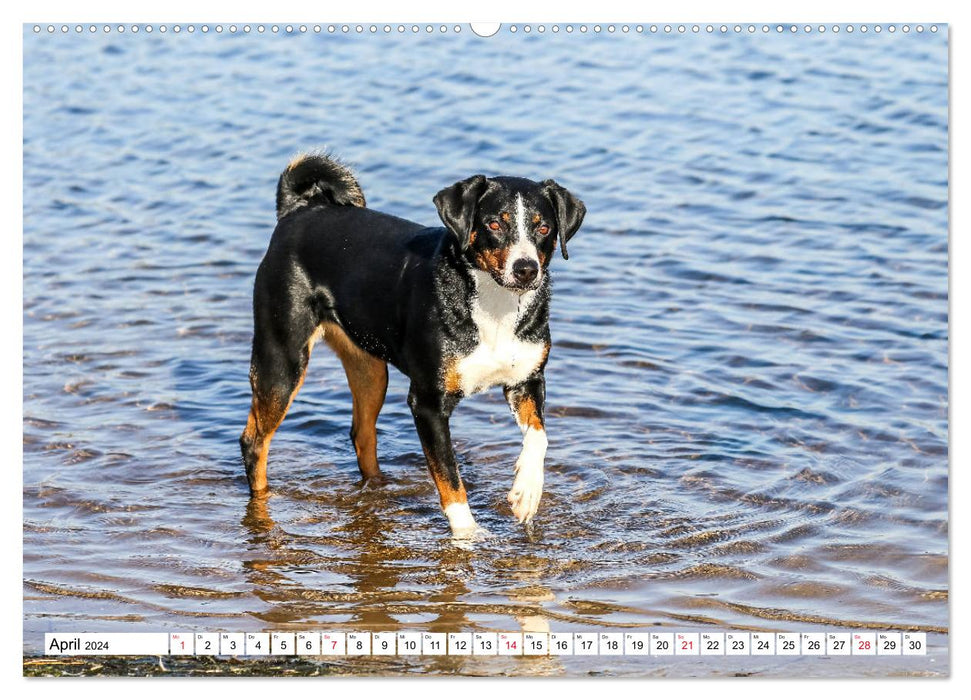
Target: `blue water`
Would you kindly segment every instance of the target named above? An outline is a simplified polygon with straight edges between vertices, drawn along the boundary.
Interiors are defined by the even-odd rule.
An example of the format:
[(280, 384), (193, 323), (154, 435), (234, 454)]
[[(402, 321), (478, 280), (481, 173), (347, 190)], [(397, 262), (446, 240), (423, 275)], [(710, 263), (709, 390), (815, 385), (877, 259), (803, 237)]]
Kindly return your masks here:
[[(861, 34), (508, 34), (318, 34), (36, 34), (24, 28), (24, 646), (37, 653), (45, 630), (658, 630), (750, 629), (815, 631), (910, 626), (930, 632), (938, 671), (946, 671), (948, 616), (948, 149), (946, 32)], [(549, 451), (544, 499), (532, 531), (516, 526), (505, 502), (521, 440), (499, 391), (465, 400), (453, 417), (452, 429), (475, 516), (498, 537), (466, 551), (451, 543), (405, 402), (406, 380), (394, 372), (379, 426), (379, 456), (389, 483), (362, 489), (349, 437), (350, 398), (339, 362), (321, 348), (270, 453), (271, 499), (250, 503), (236, 442), (247, 417), (252, 280), (274, 226), (274, 189), (279, 172), (294, 153), (328, 146), (355, 166), (370, 207), (432, 225), (438, 221), (431, 199), (440, 188), (477, 172), (555, 179), (584, 200), (589, 213), (565, 260), (554, 260), (553, 349), (547, 370)], [(397, 670), (549, 673), (644, 672), (638, 659), (564, 659), (550, 665), (510, 660), (415, 660)], [(845, 662), (834, 674), (884, 673)], [(651, 670), (683, 673), (674, 659)]]

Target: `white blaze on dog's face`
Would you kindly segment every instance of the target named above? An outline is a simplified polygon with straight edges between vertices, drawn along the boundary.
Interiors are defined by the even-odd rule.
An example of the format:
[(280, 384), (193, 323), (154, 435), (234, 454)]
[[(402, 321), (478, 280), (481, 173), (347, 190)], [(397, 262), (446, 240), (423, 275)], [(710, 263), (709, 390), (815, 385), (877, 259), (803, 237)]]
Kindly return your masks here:
[(542, 274), (536, 243), (532, 238), (530, 230), (527, 226), (527, 213), (522, 194), (517, 192), (511, 235), (511, 242), (502, 275), (503, 285), (507, 287), (518, 287), (535, 288), (541, 282)]

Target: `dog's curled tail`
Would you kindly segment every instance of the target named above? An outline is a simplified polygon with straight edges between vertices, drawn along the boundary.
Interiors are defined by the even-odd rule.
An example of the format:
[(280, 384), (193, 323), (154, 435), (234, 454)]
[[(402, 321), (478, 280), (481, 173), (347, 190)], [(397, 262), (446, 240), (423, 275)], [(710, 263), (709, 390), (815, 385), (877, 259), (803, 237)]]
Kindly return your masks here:
[(276, 200), (277, 220), (302, 207), (320, 204), (366, 207), (365, 198), (356, 178), (348, 167), (332, 156), (322, 153), (301, 154), (292, 159), (279, 178)]

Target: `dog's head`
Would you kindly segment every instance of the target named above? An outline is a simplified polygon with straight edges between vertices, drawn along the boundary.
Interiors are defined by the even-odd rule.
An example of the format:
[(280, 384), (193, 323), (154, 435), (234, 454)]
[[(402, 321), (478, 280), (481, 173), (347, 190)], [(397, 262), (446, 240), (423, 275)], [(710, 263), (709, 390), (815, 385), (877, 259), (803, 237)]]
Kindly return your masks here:
[(459, 250), (472, 265), (489, 273), (499, 285), (520, 293), (538, 288), (549, 264), (558, 241), (564, 258), (568, 258), (566, 245), (580, 227), (586, 211), (583, 203), (551, 179), (538, 183), (526, 179), (507, 177), (487, 178), (482, 175), (476, 175), (442, 190), (433, 199), (444, 225), (456, 237)]

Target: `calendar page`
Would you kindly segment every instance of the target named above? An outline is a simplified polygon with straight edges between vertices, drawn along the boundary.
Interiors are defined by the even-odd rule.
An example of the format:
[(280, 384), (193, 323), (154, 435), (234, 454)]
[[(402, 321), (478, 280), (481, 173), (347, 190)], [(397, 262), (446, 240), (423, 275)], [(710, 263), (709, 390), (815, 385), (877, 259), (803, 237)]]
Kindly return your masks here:
[(945, 23), (651, 22), (645, 5), (623, 22), (169, 22), (159, 23), (28, 21), (23, 26), (23, 671), (28, 676), (400, 676), (891, 678), (949, 676), (949, 26)]

